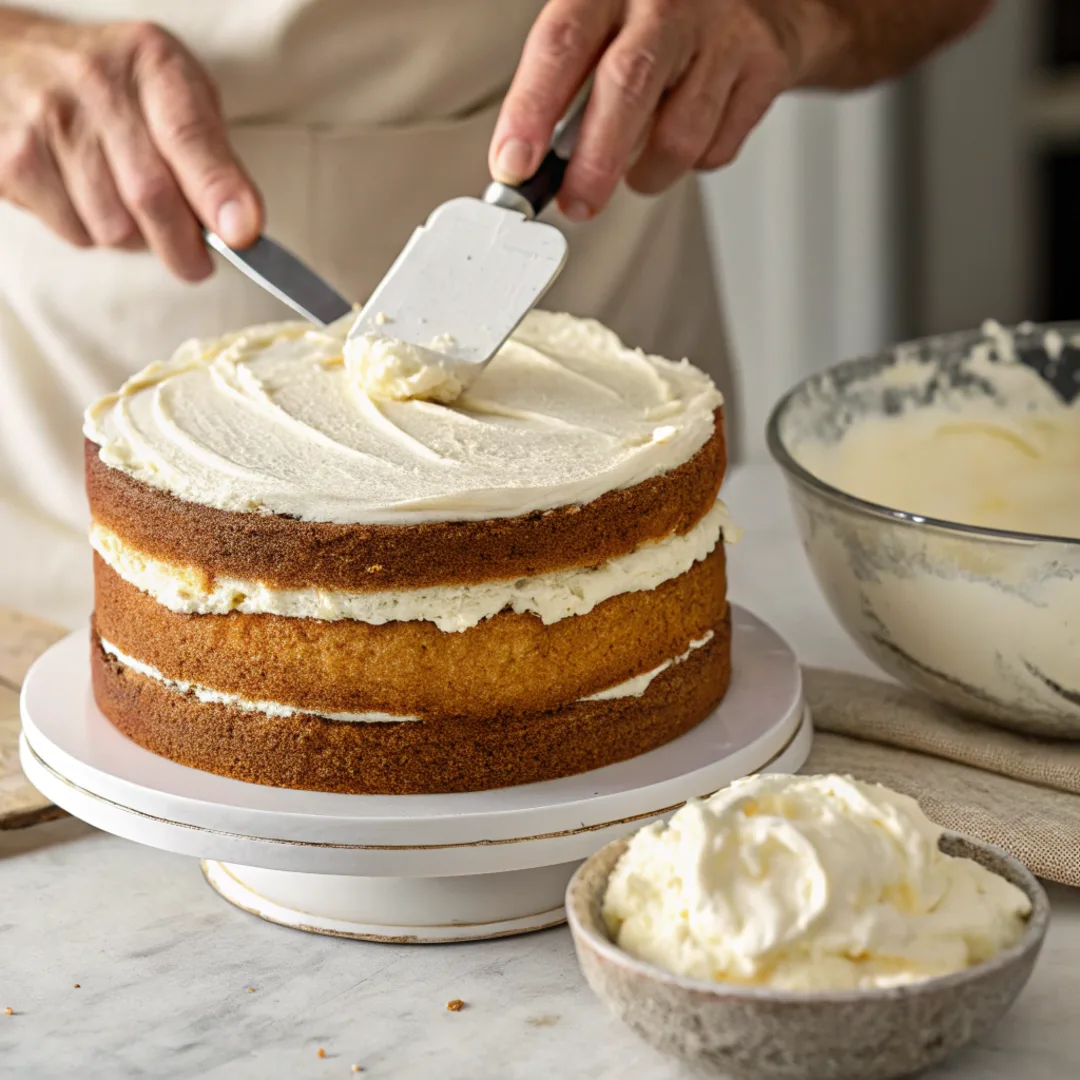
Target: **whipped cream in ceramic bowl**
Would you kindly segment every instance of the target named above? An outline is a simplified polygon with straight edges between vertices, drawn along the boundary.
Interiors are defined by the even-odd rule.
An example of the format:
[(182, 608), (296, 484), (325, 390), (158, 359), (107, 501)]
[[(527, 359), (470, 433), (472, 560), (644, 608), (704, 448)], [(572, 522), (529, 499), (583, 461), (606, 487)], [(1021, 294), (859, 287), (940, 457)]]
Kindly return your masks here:
[(883, 787), (839, 776), (769, 775), (750, 777), (602, 849), (578, 870), (567, 891), (567, 914), (582, 971), (590, 986), (622, 1020), (653, 1045), (688, 1062), (699, 1074), (738, 1080), (894, 1080), (930, 1066), (995, 1025), (1027, 982), (1050, 920), (1044, 890), (1019, 862), (991, 846), (944, 832), (925, 817), (915, 800)]
[(1020, 940), (1032, 904), (1022, 890), (976, 862), (944, 854), (938, 846), (943, 831), (927, 819), (914, 800), (883, 787), (836, 776), (799, 777), (764, 775), (740, 780), (705, 801), (689, 803), (668, 822), (652, 824), (635, 835), (611, 875), (603, 901), (603, 914), (613, 940), (628, 953), (673, 973), (704, 979), (798, 990), (845, 989), (893, 986), (960, 971), (990, 958)]
[(1080, 411), (1080, 326), (1002, 328), (991, 322), (979, 330), (913, 342), (876, 357), (843, 363), (798, 385), (778, 405), (769, 423), (769, 447), (783, 469), (807, 556), (831, 608), (858, 645), (890, 675), (956, 709), (1023, 732), (1080, 738)]

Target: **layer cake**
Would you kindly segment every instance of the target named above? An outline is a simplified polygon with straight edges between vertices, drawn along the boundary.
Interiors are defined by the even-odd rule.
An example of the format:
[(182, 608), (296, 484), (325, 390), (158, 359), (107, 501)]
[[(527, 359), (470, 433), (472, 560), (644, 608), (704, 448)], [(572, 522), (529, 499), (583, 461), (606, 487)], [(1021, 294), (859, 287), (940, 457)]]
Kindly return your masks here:
[(212, 341), (191, 341), (87, 410), (85, 429), (96, 599), (91, 641), (95, 698), (110, 721), (143, 747), (188, 766), (262, 784), (336, 792), (405, 794), (478, 790), (551, 779), (601, 767), (653, 749), (695, 726), (719, 704), (731, 675), (723, 538), (729, 519), (717, 496), (726, 465), (720, 394), (698, 369), (630, 349), (596, 322), (534, 311), (466, 393), (451, 404), (371, 399), (344, 348), (350, 319), (324, 329), (297, 322), (258, 327)]

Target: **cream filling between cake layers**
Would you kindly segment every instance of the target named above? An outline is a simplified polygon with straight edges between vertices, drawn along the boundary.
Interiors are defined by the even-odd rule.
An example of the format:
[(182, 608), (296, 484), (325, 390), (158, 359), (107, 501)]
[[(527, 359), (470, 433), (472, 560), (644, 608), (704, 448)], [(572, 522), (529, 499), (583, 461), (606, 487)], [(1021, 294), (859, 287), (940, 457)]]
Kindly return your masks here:
[[(192, 682), (170, 678), (156, 668), (128, 655), (104, 638), (98, 638), (104, 652), (138, 674), (151, 679), (177, 693), (192, 695), (201, 702), (235, 707), (247, 712), (257, 712), (270, 717), (313, 716), (322, 719), (353, 723), (419, 722), (422, 718), (411, 715), (398, 715), (379, 712), (329, 712), (306, 709), (265, 700), (253, 701), (234, 694), (214, 690)], [(703, 638), (691, 641), (686, 651), (664, 662), (656, 668), (580, 700), (594, 701), (643, 696), (652, 682), (670, 668), (689, 659), (693, 652), (709, 643), (715, 635), (710, 630)]]
[(547, 626), (567, 617), (587, 614), (603, 601), (624, 593), (650, 590), (686, 572), (710, 554), (723, 537), (733, 541), (738, 535), (724, 503), (720, 499), (689, 532), (644, 545), (597, 567), (556, 571), (531, 577), (474, 584), (372, 592), (356, 592), (320, 589), (276, 589), (255, 581), (218, 577), (206, 588), (205, 575), (196, 568), (174, 565), (154, 558), (127, 545), (117, 534), (95, 522), (89, 540), (102, 559), (123, 579), (171, 611), (185, 614), (265, 614), (332, 621), (347, 619), (377, 625), (393, 621), (429, 621), (445, 632), (463, 631), (500, 612), (533, 613)]
[(651, 670), (608, 689), (600, 691), (581, 700), (598, 701), (629, 697), (640, 697), (644, 695), (652, 681), (671, 667), (687, 660), (695, 650), (708, 644), (716, 634), (711, 630), (701, 639), (691, 641), (687, 649), (677, 656), (665, 661)]

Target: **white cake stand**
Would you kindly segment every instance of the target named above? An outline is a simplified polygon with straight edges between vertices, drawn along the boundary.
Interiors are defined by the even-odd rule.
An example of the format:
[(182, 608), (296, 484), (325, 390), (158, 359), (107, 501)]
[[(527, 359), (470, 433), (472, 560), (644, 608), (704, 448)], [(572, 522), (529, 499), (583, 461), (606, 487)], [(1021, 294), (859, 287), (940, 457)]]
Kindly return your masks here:
[(271, 921), (314, 932), (397, 942), (442, 942), (494, 937), (543, 928), (563, 921), (564, 888), (578, 863), (612, 839), (672, 812), (689, 797), (706, 795), (743, 775), (760, 771), (795, 771), (810, 752), (811, 727), (795, 656), (777, 634), (750, 614), (733, 608), (733, 680), (722, 706), (693, 730), (657, 750), (622, 763), (564, 779), (485, 792), (416, 796), (343, 795), (281, 789), (246, 783), (187, 768), (142, 749), (115, 729), (96, 708), (91, 694), (87, 633), (74, 633), (46, 651), (27, 675), (22, 694), (21, 764), (29, 780), (52, 802), (100, 829), (148, 845), (201, 858), (205, 878), (227, 901)]

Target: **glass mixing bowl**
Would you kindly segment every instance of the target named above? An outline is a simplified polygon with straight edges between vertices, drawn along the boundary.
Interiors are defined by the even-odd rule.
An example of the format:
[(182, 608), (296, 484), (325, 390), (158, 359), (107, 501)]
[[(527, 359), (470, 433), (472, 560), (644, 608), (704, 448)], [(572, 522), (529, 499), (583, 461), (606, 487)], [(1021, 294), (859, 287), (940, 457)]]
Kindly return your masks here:
[[(810, 447), (840, 443), (858, 421), (878, 415), (900, 423), (911, 413), (928, 408), (1000, 410), (1003, 416), (1033, 409), (1050, 395), (1070, 403), (1080, 394), (1080, 323), (984, 329), (907, 343), (879, 356), (849, 361), (805, 380), (780, 400), (768, 422), (768, 446), (784, 472), (805, 550), (825, 597), (844, 628), (867, 655), (893, 677), (962, 712), (1025, 733), (1080, 739), (1080, 540), (971, 526), (922, 516), (908, 508), (881, 505), (843, 492), (811, 473), (802, 459)], [(1080, 474), (1075, 489), (1061, 496), (1080, 499)]]

